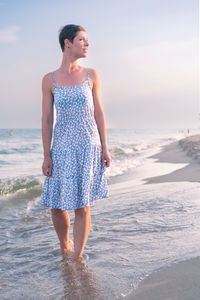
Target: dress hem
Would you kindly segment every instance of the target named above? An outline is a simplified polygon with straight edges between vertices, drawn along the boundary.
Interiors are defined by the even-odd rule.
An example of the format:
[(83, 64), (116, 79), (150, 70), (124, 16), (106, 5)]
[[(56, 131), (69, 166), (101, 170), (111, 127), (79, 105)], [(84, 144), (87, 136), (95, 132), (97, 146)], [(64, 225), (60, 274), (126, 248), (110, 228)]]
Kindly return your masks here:
[(108, 193), (107, 195), (100, 197), (97, 196), (97, 197), (90, 201), (90, 203), (83, 206), (76, 207), (72, 208), (68, 208), (54, 207), (40, 203), (39, 202), (39, 206), (48, 208), (53, 209), (69, 210), (74, 210), (80, 208), (86, 207), (89, 206), (94, 205), (96, 200), (101, 199), (109, 198), (110, 195)]

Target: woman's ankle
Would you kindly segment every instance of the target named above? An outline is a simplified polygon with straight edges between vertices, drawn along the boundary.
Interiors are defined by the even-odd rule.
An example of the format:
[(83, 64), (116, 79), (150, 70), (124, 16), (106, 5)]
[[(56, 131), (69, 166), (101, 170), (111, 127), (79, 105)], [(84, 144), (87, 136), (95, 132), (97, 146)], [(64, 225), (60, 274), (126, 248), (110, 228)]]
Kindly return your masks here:
[(67, 242), (60, 244), (60, 247), (61, 251), (65, 251), (70, 250), (74, 247), (74, 244), (72, 240), (70, 238)]
[(78, 255), (74, 253), (73, 253), (72, 257), (74, 261), (81, 262), (83, 260), (83, 256), (82, 255)]

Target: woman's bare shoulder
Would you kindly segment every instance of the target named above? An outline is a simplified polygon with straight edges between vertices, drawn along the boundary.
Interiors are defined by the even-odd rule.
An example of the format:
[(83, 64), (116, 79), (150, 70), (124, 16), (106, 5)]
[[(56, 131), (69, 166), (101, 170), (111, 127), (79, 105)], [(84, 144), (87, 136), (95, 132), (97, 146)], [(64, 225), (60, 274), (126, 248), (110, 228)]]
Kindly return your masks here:
[(46, 73), (44, 76), (43, 74), (42, 81), (45, 83), (51, 82), (50, 81), (52, 78), (52, 72), (50, 72)]
[(52, 73), (56, 71), (52, 71), (50, 72), (49, 72), (44, 75), (43, 74), (42, 81), (42, 85), (51, 89), (53, 85), (53, 80)]
[(87, 68), (90, 70), (90, 74), (95, 77), (96, 76), (98, 76), (98, 71), (96, 69), (92, 68)]
[(98, 71), (94, 68), (89, 68), (90, 72), (89, 75), (90, 73), (90, 77), (94, 84), (98, 82), (99, 82), (99, 75)]
[(42, 87), (45, 89), (47, 89), (51, 91), (52, 94), (53, 92), (53, 81), (52, 76), (52, 72), (53, 71), (49, 72), (43, 75), (42, 80)]

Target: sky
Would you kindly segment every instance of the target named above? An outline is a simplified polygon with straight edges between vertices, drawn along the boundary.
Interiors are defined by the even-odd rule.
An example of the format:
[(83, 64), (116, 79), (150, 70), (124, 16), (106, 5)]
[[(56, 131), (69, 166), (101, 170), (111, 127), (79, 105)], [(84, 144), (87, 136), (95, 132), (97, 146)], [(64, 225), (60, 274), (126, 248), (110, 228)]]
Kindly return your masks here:
[(44, 75), (59, 68), (62, 60), (62, 53), (58, 39), (59, 30), (63, 25), (74, 24), (82, 25), (86, 30), (90, 45), (87, 57), (79, 59), (79, 64), (83, 66), (96, 69), (99, 73), (101, 86), (101, 99), (108, 128), (200, 128), (199, 108), (198, 71), (199, 62), (198, 55), (198, 0), (192, 0), (84, 0), (56, 0), (36, 0), (32, 1), (14, 0), (0, 0), (0, 63), (1, 67), (0, 86), (1, 91), (0, 104), (0, 128), (41, 128), (42, 100), (42, 92), (41, 83)]

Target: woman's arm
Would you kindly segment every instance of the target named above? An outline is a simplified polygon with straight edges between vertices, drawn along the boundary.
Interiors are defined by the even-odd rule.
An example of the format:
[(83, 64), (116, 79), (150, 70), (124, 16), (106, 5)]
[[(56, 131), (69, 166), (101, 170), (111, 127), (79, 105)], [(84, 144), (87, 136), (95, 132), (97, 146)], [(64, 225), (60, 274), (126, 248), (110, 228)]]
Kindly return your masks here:
[(41, 119), (42, 129), (43, 152), (44, 156), (44, 162), (42, 167), (44, 175), (49, 176), (51, 175), (52, 164), (51, 159), (50, 151), (52, 135), (52, 131), (54, 118), (53, 113), (53, 96), (51, 90), (51, 81), (50, 72), (43, 77), (42, 82), (42, 115)]
[(110, 165), (110, 161), (111, 159), (108, 151), (107, 136), (106, 127), (106, 123), (102, 105), (101, 103), (100, 88), (100, 79), (98, 74), (96, 70), (95, 69), (91, 69), (91, 76), (93, 83), (92, 90), (94, 105), (94, 113), (95, 121), (96, 121), (99, 133), (102, 146), (103, 153), (102, 154), (102, 162), (104, 166), (104, 160), (106, 160), (106, 167), (109, 167)]

